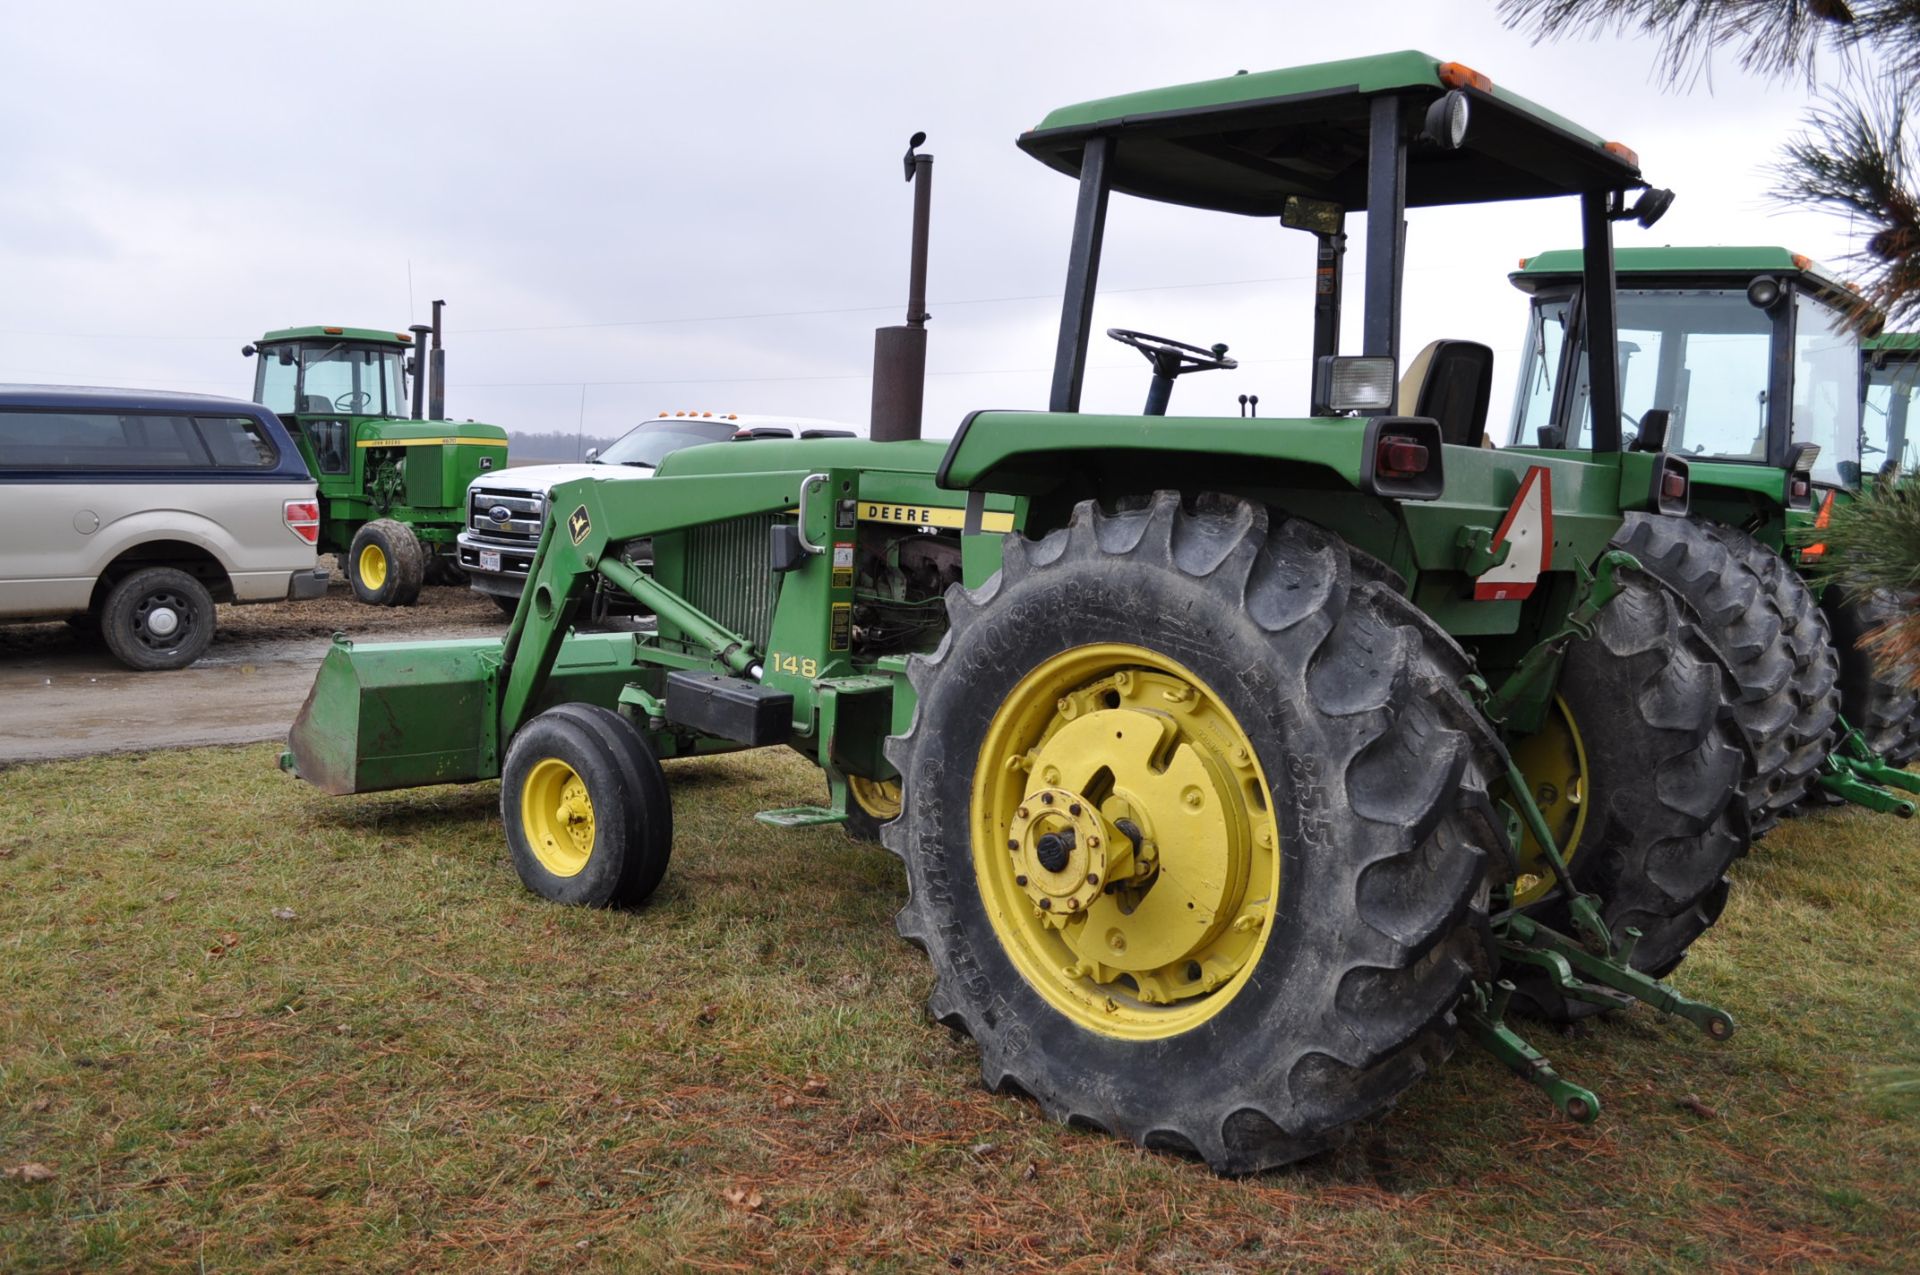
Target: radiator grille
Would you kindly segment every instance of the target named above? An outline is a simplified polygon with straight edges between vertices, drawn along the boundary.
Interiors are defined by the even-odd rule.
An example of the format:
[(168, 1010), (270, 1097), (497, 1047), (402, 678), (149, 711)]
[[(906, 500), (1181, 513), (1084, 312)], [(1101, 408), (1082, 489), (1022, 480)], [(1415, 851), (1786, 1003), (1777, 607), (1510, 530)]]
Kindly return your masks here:
[(688, 531), (687, 600), (704, 613), (764, 651), (770, 635), (772, 612), (772, 574), (770, 561), (769, 530), (779, 518), (771, 513), (697, 526)]

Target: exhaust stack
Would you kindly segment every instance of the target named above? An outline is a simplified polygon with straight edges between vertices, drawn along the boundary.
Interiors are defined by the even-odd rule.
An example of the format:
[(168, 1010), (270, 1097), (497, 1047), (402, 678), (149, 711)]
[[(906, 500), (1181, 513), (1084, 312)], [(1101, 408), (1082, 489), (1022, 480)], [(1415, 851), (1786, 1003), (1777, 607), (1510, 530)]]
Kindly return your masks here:
[(409, 329), (415, 338), (411, 356), (412, 367), (411, 406), (410, 413), (411, 419), (420, 420), (425, 418), (425, 393), (428, 376), (428, 338), (433, 330), (430, 324), (412, 324)]
[(444, 300), (433, 300), (432, 305), (431, 336), (432, 342), (429, 364), (431, 379), (428, 401), (428, 413), (430, 420), (445, 420), (445, 365), (442, 344), (442, 310), (445, 304)]
[(915, 184), (908, 305), (905, 324), (876, 329), (870, 435), (875, 441), (901, 441), (921, 438), (926, 364), (926, 279), (930, 213), (931, 172), (934, 156), (915, 151), (926, 140), (923, 132), (914, 133), (904, 158), (905, 180)]

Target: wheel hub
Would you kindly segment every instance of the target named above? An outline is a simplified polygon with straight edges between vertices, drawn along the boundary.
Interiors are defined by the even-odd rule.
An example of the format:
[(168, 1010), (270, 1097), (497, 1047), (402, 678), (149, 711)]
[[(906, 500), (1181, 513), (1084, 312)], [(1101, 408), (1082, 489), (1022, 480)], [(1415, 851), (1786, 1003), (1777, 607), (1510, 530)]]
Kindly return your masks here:
[(1278, 832), (1261, 772), (1247, 738), (1222, 702), (1186, 670), (1143, 648), (1104, 644), (1071, 650), (1042, 664), (1008, 697), (989, 729), (978, 774), (995, 776), (976, 789), (976, 809), (985, 796), (985, 825), (999, 828), (990, 858), (983, 846), (975, 858), (1002, 906), (993, 920), (1023, 971), (1048, 999), (1086, 1025), (1109, 1034), (1152, 1036), (1175, 1032), (1210, 1015), (1231, 994), (1215, 995), (1247, 971), (1267, 936), (1278, 880)]
[(594, 809), (583, 779), (569, 765), (556, 758), (543, 758), (529, 772), (522, 787), (521, 818), (527, 841), (541, 865), (558, 877), (572, 876), (583, 870), (591, 854), (595, 833)]
[(179, 615), (170, 607), (165, 605), (157, 605), (147, 612), (145, 618), (146, 628), (156, 637), (164, 638), (172, 636), (179, 626)]
[[(1530, 786), (1536, 804), (1563, 857), (1571, 863), (1579, 847), (1586, 821), (1587, 761), (1583, 743), (1568, 706), (1557, 696), (1540, 730), (1514, 746), (1511, 755)], [(1522, 906), (1544, 897), (1556, 883), (1555, 875), (1531, 830), (1523, 828), (1519, 852), (1519, 867), (1514, 880), (1514, 901)]]

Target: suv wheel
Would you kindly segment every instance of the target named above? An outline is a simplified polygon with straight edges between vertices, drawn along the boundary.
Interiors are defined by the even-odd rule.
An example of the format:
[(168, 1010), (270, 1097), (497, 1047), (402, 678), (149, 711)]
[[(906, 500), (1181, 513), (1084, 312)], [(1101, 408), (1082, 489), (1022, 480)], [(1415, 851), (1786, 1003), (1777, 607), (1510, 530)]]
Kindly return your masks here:
[(213, 598), (203, 584), (185, 572), (168, 566), (138, 570), (113, 585), (99, 611), (99, 624), (108, 649), (122, 663), (136, 670), (149, 671), (184, 668), (198, 659), (211, 641), (215, 626)]

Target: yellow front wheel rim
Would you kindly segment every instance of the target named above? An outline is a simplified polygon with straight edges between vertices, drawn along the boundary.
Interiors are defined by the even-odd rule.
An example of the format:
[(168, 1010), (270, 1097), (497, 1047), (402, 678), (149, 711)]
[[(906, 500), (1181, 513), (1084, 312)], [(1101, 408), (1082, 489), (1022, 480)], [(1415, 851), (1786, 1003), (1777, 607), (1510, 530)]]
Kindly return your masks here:
[(978, 761), (971, 808), (975, 875), (993, 931), (1024, 978), (1054, 1008), (1087, 1030), (1124, 1039), (1156, 1039), (1188, 1031), (1222, 1010), (1246, 983), (1271, 934), (1280, 881), (1280, 838), (1270, 790), (1251, 741), (1218, 694), (1183, 665), (1141, 646), (1109, 643), (1075, 647), (1045, 661), (1012, 689), (989, 724)]
[(859, 776), (848, 776), (849, 795), (861, 810), (879, 822), (887, 822), (897, 817), (901, 809), (901, 788), (898, 780), (878, 781)]
[(595, 830), (593, 805), (583, 780), (571, 766), (556, 758), (544, 758), (532, 767), (522, 784), (520, 811), (523, 831), (536, 859), (547, 871), (558, 877), (572, 877), (584, 869), (592, 853)]
[(388, 573), (388, 562), (385, 553), (377, 543), (367, 543), (360, 552), (357, 561), (357, 568), (362, 582), (369, 590), (377, 591), (384, 586)]
[[(1539, 809), (1565, 860), (1571, 865), (1583, 835), (1589, 802), (1588, 762), (1581, 736), (1570, 709), (1562, 698), (1556, 697), (1540, 730), (1512, 748), (1512, 758), (1527, 781)], [(1554, 886), (1556, 877), (1531, 829), (1523, 826), (1519, 856), (1520, 862), (1514, 885), (1514, 902), (1520, 906), (1544, 897)]]

